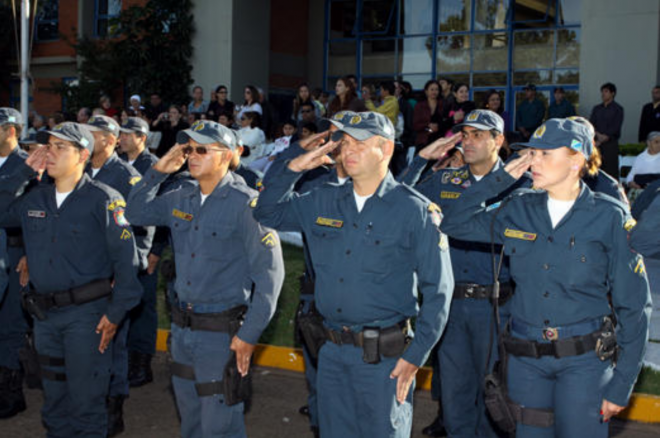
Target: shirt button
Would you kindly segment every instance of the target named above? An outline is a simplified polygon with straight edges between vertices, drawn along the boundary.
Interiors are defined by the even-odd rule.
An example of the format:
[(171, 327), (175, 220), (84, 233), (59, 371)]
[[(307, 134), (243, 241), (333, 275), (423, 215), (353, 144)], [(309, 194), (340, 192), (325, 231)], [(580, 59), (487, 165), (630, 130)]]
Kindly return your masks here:
[(549, 270), (549, 266), (547, 263), (543, 265), (543, 269), (545, 270)]
[(544, 320), (544, 324), (545, 326), (549, 326), (550, 325), (550, 321), (548, 320)]
[(468, 270), (467, 269), (463, 269), (463, 273), (468, 273)]
[(56, 239), (54, 236), (52, 239), (52, 243), (56, 243)]
[(547, 238), (548, 242), (552, 243), (554, 240), (552, 236), (551, 236)]
[(545, 298), (548, 298), (550, 294), (548, 294), (550, 293), (546, 291), (543, 295)]
[(343, 283), (344, 281), (343, 277), (342, 279), (341, 277), (339, 280), (340, 283)]
[(195, 253), (192, 253), (191, 256), (191, 258), (195, 258)]
[(350, 255), (351, 254), (351, 250), (349, 249), (347, 250), (346, 251), (346, 255)]
[(197, 231), (198, 230), (198, 226), (195, 226), (194, 229), (195, 230)]
[(353, 226), (356, 230), (358, 227), (357, 223), (353, 223)]
[(187, 285), (190, 286), (191, 284), (190, 280), (189, 282), (188, 280)]
[(337, 313), (341, 313), (342, 311), (342, 309), (341, 308), (337, 308), (336, 312), (337, 310)]

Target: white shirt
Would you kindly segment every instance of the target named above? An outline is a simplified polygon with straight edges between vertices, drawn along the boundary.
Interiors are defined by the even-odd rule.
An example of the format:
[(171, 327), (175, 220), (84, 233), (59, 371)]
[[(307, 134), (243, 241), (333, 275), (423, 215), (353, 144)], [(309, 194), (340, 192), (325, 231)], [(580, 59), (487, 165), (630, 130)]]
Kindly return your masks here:
[(660, 173), (660, 153), (656, 153), (655, 155), (650, 155), (647, 148), (642, 153), (637, 156), (625, 182), (629, 183), (634, 180), (635, 175), (649, 174)]
[(261, 106), (260, 104), (255, 102), (251, 105), (246, 106), (242, 106), (242, 107), (237, 115), (236, 120), (239, 121), (245, 112), (256, 112), (261, 115), (263, 115), (263, 111)]
[(61, 193), (56, 190), (55, 194), (56, 198), (56, 204), (58, 208), (61, 206), (61, 205), (65, 200), (72, 192), (73, 191), (65, 192)]
[(131, 160), (133, 161), (128, 161), (128, 163), (132, 166), (133, 166), (136, 160)]
[(553, 228), (560, 222), (573, 206), (576, 200), (567, 201), (563, 201), (554, 199), (548, 196), (547, 206), (550, 216)]
[(201, 201), (200, 205), (203, 205), (206, 199), (208, 198), (209, 194), (205, 195), (204, 194), (200, 192), (201, 197)]
[(358, 195), (354, 190), (354, 195), (358, 212), (361, 212), (366, 202), (369, 198), (373, 196), (373, 193), (372, 195), (362, 196)]
[(486, 175), (473, 175), (475, 174), (471, 175), (474, 177), (477, 182), (478, 182)]
[(95, 169), (97, 168), (92, 168), (92, 178), (95, 178), (101, 169), (102, 168)]
[(6, 157), (0, 157), (0, 169), (3, 166), (6, 161), (8, 157), (8, 156)]
[(346, 177), (342, 178), (343, 177), (338, 177), (338, 182), (341, 186), (342, 185), (347, 181), (348, 181), (350, 177)]

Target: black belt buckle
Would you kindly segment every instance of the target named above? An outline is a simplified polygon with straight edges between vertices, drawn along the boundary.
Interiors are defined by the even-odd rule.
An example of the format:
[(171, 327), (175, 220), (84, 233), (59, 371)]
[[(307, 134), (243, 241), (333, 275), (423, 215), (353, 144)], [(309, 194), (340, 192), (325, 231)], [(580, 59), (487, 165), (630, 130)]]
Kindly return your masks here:
[(468, 298), (473, 298), (477, 289), (477, 286), (479, 285), (473, 284), (466, 284), (465, 287), (465, 297)]

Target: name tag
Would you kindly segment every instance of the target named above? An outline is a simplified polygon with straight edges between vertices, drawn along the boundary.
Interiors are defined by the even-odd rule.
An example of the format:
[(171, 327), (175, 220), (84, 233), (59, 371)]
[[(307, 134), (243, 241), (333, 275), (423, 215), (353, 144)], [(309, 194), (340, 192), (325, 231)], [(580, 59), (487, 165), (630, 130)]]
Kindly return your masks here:
[(514, 230), (510, 229), (507, 228), (503, 234), (507, 237), (530, 241), (535, 241), (537, 237), (537, 233), (531, 233), (518, 230)]
[(318, 225), (335, 228), (339, 228), (343, 227), (343, 221), (339, 220), (332, 219), (320, 217), (318, 217), (316, 221), (317, 226)]
[(28, 217), (40, 218), (44, 218), (46, 217), (46, 213), (45, 211), (29, 210), (28, 213)]
[(191, 221), (193, 219), (193, 215), (188, 213), (183, 212), (177, 209), (173, 209), (172, 214), (173, 216), (187, 221)]
[(440, 196), (442, 200), (443, 199), (455, 199), (459, 198), (461, 194), (460, 192), (456, 192), (442, 191)]

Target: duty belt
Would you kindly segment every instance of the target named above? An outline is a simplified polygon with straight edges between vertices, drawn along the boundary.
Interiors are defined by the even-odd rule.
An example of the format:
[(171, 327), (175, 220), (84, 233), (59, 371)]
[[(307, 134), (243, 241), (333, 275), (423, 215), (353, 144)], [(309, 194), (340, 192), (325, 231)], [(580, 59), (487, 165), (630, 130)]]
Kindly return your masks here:
[(110, 279), (102, 279), (93, 281), (84, 285), (66, 290), (52, 293), (44, 294), (32, 292), (28, 293), (30, 299), (41, 309), (45, 311), (55, 308), (60, 308), (72, 305), (79, 305), (94, 301), (103, 297), (111, 295), (112, 289)]
[[(492, 298), (493, 292), (493, 285), (482, 285), (470, 283), (459, 283), (455, 285), (453, 296), (454, 299), (464, 299), (468, 298), (477, 299), (488, 299)], [(500, 284), (500, 299), (506, 299), (511, 295), (512, 289), (511, 285), (509, 282)]]
[[(337, 331), (327, 328), (326, 331), (328, 340), (338, 345), (342, 345), (346, 344), (361, 347), (363, 346), (363, 332), (356, 332), (348, 330)], [(380, 329), (381, 333), (384, 333), (396, 330), (400, 331), (405, 335), (407, 335), (410, 328), (410, 320), (406, 319), (390, 327)]]
[(602, 334), (602, 329), (589, 334), (562, 339), (554, 340), (547, 342), (541, 342), (516, 338), (511, 336), (509, 332), (505, 333), (503, 342), (506, 352), (515, 356), (519, 356), (539, 358), (543, 356), (553, 356), (558, 358), (581, 355), (591, 351), (594, 351)]
[(182, 328), (190, 328), (190, 330), (196, 330), (233, 333), (240, 327), (240, 323), (243, 315), (247, 310), (247, 306), (243, 305), (235, 307), (219, 313), (195, 313), (190, 310), (182, 309), (176, 305), (172, 305), (172, 322)]

